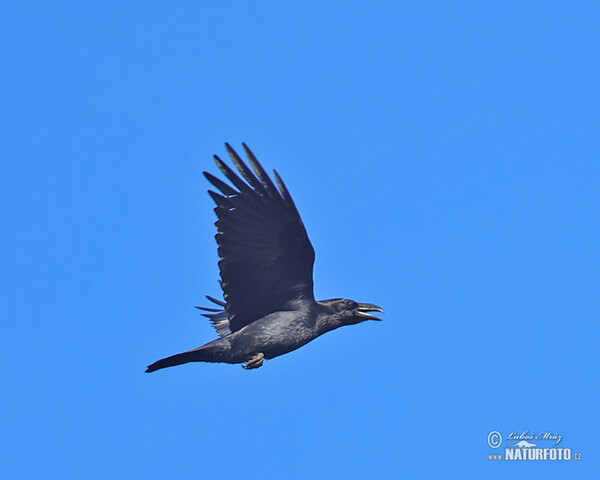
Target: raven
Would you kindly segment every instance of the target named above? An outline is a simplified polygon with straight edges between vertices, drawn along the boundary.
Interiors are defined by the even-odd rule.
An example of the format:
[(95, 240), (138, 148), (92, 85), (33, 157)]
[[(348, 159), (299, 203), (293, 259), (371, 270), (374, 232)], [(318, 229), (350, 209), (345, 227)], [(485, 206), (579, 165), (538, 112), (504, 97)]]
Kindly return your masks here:
[(339, 298), (316, 301), (313, 294), (313, 268), (315, 253), (293, 200), (278, 173), (274, 171), (276, 186), (247, 146), (242, 143), (252, 171), (227, 142), (226, 151), (244, 179), (239, 176), (215, 154), (214, 159), (218, 167), (234, 187), (207, 172), (202, 173), (220, 193), (208, 190), (215, 204), (219, 266), (224, 302), (209, 296), (206, 297), (220, 308), (202, 307), (220, 337), (198, 348), (162, 359), (147, 367), (146, 373), (190, 362), (211, 362), (242, 363), (245, 370), (261, 367), (264, 359), (271, 359), (297, 349), (325, 333), (342, 326), (356, 324), (366, 320), (381, 320), (368, 312), (384, 312), (378, 305)]

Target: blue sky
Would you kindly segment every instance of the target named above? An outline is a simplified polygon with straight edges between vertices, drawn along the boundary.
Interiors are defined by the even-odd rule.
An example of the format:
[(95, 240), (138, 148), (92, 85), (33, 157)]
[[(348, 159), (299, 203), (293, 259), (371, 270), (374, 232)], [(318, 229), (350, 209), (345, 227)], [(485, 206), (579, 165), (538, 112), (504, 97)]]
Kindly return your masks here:
[[(600, 8), (596, 2), (229, 2), (4, 2), (0, 8), (0, 167), (2, 359), (1, 477), (6, 478), (267, 478), (525, 478), (590, 478), (599, 470), (598, 372), (600, 148), (600, 63), (598, 59)], [(292, 193), (316, 251), (315, 292), (318, 299), (343, 296), (384, 306), (384, 321), (340, 329), (253, 372), (232, 365), (192, 364), (144, 375), (144, 366), (164, 356), (198, 346), (216, 337), (209, 324), (194, 308), (206, 294), (219, 295), (214, 216), (202, 170), (216, 171), (210, 156), (225, 153), (223, 142), (247, 142), (267, 169), (277, 168)], [(502, 434), (549, 431), (564, 436), (561, 445), (583, 454), (580, 462), (490, 462), (487, 436), (494, 429)]]

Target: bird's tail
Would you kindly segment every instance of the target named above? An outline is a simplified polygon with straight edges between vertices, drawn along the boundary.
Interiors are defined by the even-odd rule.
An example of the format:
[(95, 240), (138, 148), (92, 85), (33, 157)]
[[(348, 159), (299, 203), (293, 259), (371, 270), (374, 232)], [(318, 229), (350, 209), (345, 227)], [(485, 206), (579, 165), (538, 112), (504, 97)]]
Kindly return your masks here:
[(240, 363), (246, 360), (237, 358), (231, 355), (230, 341), (226, 338), (219, 338), (193, 350), (188, 351), (170, 356), (160, 360), (148, 366), (145, 372), (149, 373), (164, 368), (183, 364), (191, 362), (215, 362)]
[(202, 349), (205, 347), (200, 347), (200, 348), (170, 356), (157, 361), (147, 367), (145, 373), (150, 373), (163, 368), (179, 365), (195, 361), (209, 361), (203, 354)]

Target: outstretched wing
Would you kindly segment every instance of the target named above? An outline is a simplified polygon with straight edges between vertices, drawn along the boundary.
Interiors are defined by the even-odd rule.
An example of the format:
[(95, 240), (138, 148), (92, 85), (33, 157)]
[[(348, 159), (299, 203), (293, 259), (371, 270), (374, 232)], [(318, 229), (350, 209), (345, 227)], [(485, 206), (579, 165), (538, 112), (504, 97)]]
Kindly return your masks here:
[(252, 171), (230, 146), (226, 144), (229, 156), (243, 177), (243, 180), (215, 154), (215, 162), (232, 186), (204, 171), (205, 176), (221, 193), (208, 190), (216, 205), (215, 211), (218, 218), (216, 223), (220, 273), (230, 331), (234, 332), (262, 317), (274, 312), (293, 308), (295, 302), (302, 299), (314, 299), (312, 274), (315, 254), (301, 219), (290, 195), (279, 175), (274, 171), (277, 188), (247, 146), (243, 144)]

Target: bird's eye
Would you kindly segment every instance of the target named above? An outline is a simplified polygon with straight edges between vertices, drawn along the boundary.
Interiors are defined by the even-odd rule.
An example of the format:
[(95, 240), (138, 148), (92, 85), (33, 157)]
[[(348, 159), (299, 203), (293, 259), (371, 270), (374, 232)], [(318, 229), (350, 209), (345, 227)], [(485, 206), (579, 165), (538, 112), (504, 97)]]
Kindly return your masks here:
[(355, 302), (351, 301), (348, 301), (347, 304), (348, 308), (354, 308), (355, 306)]

